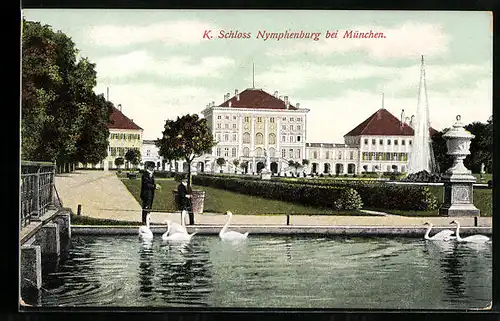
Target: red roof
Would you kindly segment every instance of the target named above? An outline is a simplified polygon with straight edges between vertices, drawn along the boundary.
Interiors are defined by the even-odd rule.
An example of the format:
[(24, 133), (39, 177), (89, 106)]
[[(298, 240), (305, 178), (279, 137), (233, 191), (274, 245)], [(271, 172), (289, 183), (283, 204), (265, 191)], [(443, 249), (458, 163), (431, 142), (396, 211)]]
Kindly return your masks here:
[[(344, 136), (376, 135), (395, 136), (414, 136), (414, 129), (407, 124), (401, 125), (401, 121), (387, 110), (383, 108), (381, 108)], [(436, 130), (431, 127), (429, 131), (431, 135), (437, 132)]]
[[(220, 105), (220, 107), (243, 108), (272, 109), (280, 109), (287, 110), (286, 105), (284, 101), (266, 92), (261, 89), (247, 89), (240, 93), (239, 94), (239, 100), (234, 96)], [(288, 109), (293, 110), (299, 109), (290, 104)], [(229, 106), (229, 102), (231, 102), (231, 106)]]
[(138, 130), (142, 130), (142, 128), (140, 127), (127, 117), (118, 109), (114, 107), (113, 108), (112, 112), (110, 115), (110, 120), (108, 124), (108, 128), (113, 129), (123, 129)]

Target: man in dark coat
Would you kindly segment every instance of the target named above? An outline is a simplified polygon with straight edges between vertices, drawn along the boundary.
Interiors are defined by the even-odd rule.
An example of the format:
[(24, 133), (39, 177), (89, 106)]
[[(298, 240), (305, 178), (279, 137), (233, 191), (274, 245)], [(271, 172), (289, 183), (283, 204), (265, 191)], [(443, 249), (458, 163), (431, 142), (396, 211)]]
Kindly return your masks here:
[[(188, 189), (187, 181), (188, 181), (187, 177), (182, 177), (181, 182), (178, 186), (178, 193), (181, 212), (181, 216), (181, 218), (183, 213), (184, 214), (184, 218), (189, 212), (189, 217), (190, 225), (194, 225), (194, 215), (192, 211), (191, 194), (189, 190)], [(186, 222), (182, 222), (184, 226), (184, 224)]]
[(154, 196), (155, 190), (159, 187), (155, 184), (154, 175), (154, 166), (151, 164), (149, 162), (146, 168), (146, 171), (143, 172), (141, 180), (141, 190), (140, 197), (142, 201), (142, 223), (146, 225), (146, 216), (150, 211), (152, 207)]

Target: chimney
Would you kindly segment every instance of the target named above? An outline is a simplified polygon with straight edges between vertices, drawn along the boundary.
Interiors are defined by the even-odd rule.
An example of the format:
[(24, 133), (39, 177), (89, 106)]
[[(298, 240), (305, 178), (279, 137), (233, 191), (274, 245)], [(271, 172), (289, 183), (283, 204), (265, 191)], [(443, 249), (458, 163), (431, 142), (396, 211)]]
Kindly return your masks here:
[(230, 106), (231, 108), (232, 103), (230, 100), (228, 103), (229, 108)]
[(296, 108), (299, 109), (300, 107), (300, 103), (296, 103)]
[(212, 101), (212, 107), (216, 106), (215, 105), (215, 101)]
[(408, 125), (410, 117), (409, 119), (409, 117), (405, 117), (405, 121), (404, 119), (405, 124), (407, 124)]
[(278, 91), (275, 91), (274, 93), (274, 97), (278, 98)]
[(122, 110), (122, 105), (120, 104), (118, 104), (118, 108), (121, 113)]
[(401, 116), (400, 124), (402, 128), (404, 126), (404, 122), (405, 116), (404, 118), (405, 112), (404, 114), (404, 109), (402, 109)]
[(282, 100), (282, 96), (277, 97), (280, 99), (278, 100)]
[(230, 93), (228, 93), (230, 92), (226, 93), (227, 98), (226, 99), (226, 100), (230, 99)]
[(288, 109), (290, 104), (288, 98), (288, 96), (284, 96), (284, 100), (286, 108)]
[(416, 115), (412, 115), (410, 121), (410, 127), (412, 127), (413, 129), (415, 116)]
[(235, 95), (238, 102), (240, 99), (239, 93), (238, 89), (235, 89)]

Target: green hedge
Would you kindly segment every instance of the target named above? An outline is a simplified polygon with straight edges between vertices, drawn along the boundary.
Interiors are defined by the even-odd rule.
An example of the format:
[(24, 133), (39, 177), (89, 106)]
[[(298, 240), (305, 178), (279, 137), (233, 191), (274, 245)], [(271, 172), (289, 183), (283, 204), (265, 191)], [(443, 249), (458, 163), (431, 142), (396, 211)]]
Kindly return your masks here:
[(328, 186), (313, 186), (302, 184), (291, 184), (279, 182), (256, 180), (204, 175), (193, 176), (193, 183), (197, 185), (207, 186), (224, 189), (245, 194), (271, 199), (310, 205), (334, 208), (338, 210), (351, 210), (360, 209), (363, 205), (361, 198), (358, 193), (354, 189), (346, 187)]
[[(279, 188), (283, 188), (287, 185), (300, 186), (305, 186), (309, 189), (327, 188), (348, 189), (353, 189), (360, 198), (364, 207), (369, 208), (400, 210), (411, 210), (424, 211), (437, 209), (441, 205), (438, 200), (428, 187), (416, 185), (398, 185), (388, 184), (374, 180), (362, 180), (356, 181), (351, 180), (323, 179), (319, 180), (311, 179), (294, 179), (278, 178), (276, 177), (269, 181), (265, 184), (278, 184)], [(218, 181), (217, 185), (207, 184), (206, 185), (238, 191), (241, 191), (230, 184), (226, 186)], [(258, 185), (260, 189), (260, 194), (267, 194), (268, 185)], [(336, 197), (336, 199), (350, 199), (349, 196)], [(260, 184), (265, 183), (260, 180), (256, 181), (252, 180)], [(239, 182), (251, 181), (240, 179)], [(300, 196), (297, 201), (302, 202)], [(311, 202), (315, 203), (314, 198)], [(246, 193), (243, 189), (242, 193)], [(299, 196), (292, 196), (295, 198)], [(236, 183), (241, 184), (246, 185), (242, 183)]]

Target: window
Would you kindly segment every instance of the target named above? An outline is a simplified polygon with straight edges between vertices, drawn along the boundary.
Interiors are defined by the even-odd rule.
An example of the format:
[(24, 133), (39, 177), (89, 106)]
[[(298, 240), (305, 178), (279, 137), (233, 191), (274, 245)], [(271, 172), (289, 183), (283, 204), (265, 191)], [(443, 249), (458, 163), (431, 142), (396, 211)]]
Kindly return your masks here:
[(286, 121), (286, 117), (283, 117), (282, 120), (285, 121)]
[(247, 116), (244, 117), (244, 122), (248, 123), (249, 121), (249, 117)]
[(234, 123), (232, 127), (234, 128), (232, 129), (236, 129), (237, 127), (238, 126)]
[(290, 135), (289, 138), (289, 142), (292, 143), (294, 142), (294, 136)]
[(111, 147), (111, 156), (116, 156), (117, 154), (117, 148), (115, 147)]
[(412, 140), (409, 140), (409, 145), (412, 145)]
[(286, 125), (282, 125), (282, 130), (286, 130)]
[(387, 165), (386, 170), (388, 172), (392, 171), (391, 170), (391, 166), (389, 165)]
[(238, 118), (235, 116), (233, 116), (233, 120), (236, 120)]
[(317, 151), (314, 151), (313, 154), (313, 158), (315, 159), (319, 158), (318, 157)]
[(389, 138), (387, 141), (387, 145), (391, 145), (391, 141)]
[(217, 141), (221, 141), (221, 134), (217, 134)]
[(367, 145), (368, 145), (368, 139), (364, 139), (364, 144)]
[(221, 154), (221, 150), (222, 149), (218, 148), (216, 150), (216, 156), (220, 156)]
[(273, 117), (270, 118), (270, 123), (274, 123), (275, 122), (275, 118)]
[(243, 150), (243, 156), (244, 156), (248, 157), (249, 155), (249, 149), (248, 147), (244, 147)]
[(293, 122), (294, 120), (294, 118), (292, 117), (290, 117), (290, 121)]
[(229, 141), (229, 134), (224, 134), (224, 141)]
[(401, 145), (405, 146), (406, 141), (404, 139), (401, 141)]
[(301, 126), (299, 125), (297, 125), (297, 130), (301, 130)]
[(290, 125), (290, 131), (293, 131), (293, 125)]
[(354, 156), (353, 158), (354, 152), (352, 151), (350, 151), (349, 156), (350, 160), (353, 160)]
[(263, 154), (263, 150), (260, 148), (256, 148), (254, 154), (255, 152), (255, 156), (257, 157), (261, 157)]
[(243, 134), (243, 143), (250, 143), (250, 134), (246, 132), (246, 133)]
[(276, 144), (276, 138), (275, 134), (271, 133), (270, 135), (269, 133), (269, 144)]
[(233, 134), (232, 137), (232, 141), (235, 142), (237, 141), (237, 134)]
[(293, 158), (293, 149), (289, 149), (289, 158)]
[(297, 156), (294, 158), (300, 159), (301, 157), (301, 150), (299, 149), (297, 149), (295, 155)]
[(221, 118), (222, 120), (222, 116), (220, 115), (216, 118), (220, 120)]
[(146, 152), (146, 156), (150, 156), (150, 151), (149, 148)]
[(286, 136), (281, 136), (281, 142), (284, 142), (282, 143), (286, 142)]
[(376, 143), (376, 139), (372, 139), (372, 145), (375, 145)]
[(232, 157), (236, 157), (236, 152), (237, 152), (235, 147), (233, 147), (232, 150)]
[(367, 152), (363, 152), (362, 155), (362, 160), (367, 160), (368, 158), (368, 153)]
[(298, 122), (301, 122), (302, 120), (301, 116), (300, 118), (299, 116), (297, 119)]
[(339, 160), (342, 159), (342, 153), (340, 150), (338, 153), (338, 158)]
[(286, 150), (284, 149), (282, 149), (282, 158), (285, 158), (286, 156)]
[(255, 141), (256, 139), (255, 143), (258, 144), (263, 144), (263, 134), (261, 133), (257, 133), (255, 137)]
[(229, 129), (229, 124), (226, 123), (225, 125), (225, 129)]
[(262, 117), (257, 117), (257, 122), (261, 123), (262, 121)]
[(226, 114), (225, 119), (229, 120), (230, 118), (228, 114), (227, 116)]
[(394, 140), (394, 145), (398, 145), (398, 140)]
[(227, 157), (229, 156), (229, 148), (225, 147), (227, 148), (224, 148), (224, 156)]
[(221, 125), (219, 122), (217, 125), (217, 129), (221, 129)]
[(329, 154), (331, 154), (327, 151), (326, 153), (325, 151), (325, 159), (329, 159)]
[(297, 142), (300, 142), (301, 140), (301, 136), (297, 136)]

